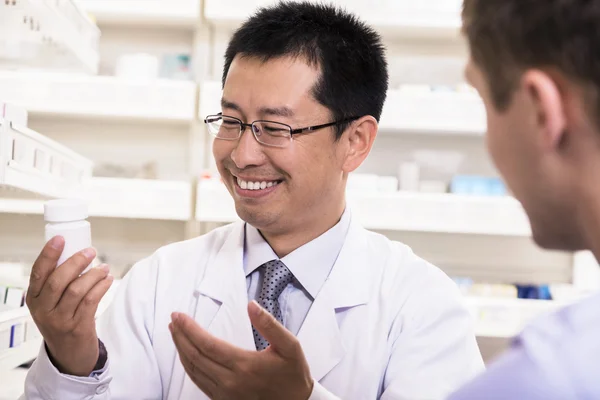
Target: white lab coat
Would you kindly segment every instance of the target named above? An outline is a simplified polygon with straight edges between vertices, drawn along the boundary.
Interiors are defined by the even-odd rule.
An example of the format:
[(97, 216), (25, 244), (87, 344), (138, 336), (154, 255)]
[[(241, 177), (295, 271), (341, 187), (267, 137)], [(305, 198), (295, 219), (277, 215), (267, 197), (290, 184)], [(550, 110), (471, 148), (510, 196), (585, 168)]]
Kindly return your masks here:
[[(345, 243), (329, 277), (314, 302), (298, 334), (316, 384), (312, 399), (440, 399), (480, 372), (483, 364), (475, 338), (472, 318), (462, 304), (460, 293), (452, 281), (438, 269), (414, 255), (408, 247), (366, 230), (352, 221)], [(49, 361), (43, 348), (26, 381), (26, 398), (49, 400), (120, 400), (153, 399), (184, 400), (207, 398), (187, 376), (180, 362), (168, 328), (172, 311), (186, 312), (213, 334), (241, 348), (254, 349), (253, 335), (247, 311), (248, 295), (243, 266), (244, 225), (240, 222), (214, 231), (204, 236), (164, 247), (135, 266), (123, 281), (111, 306), (99, 321), (98, 332), (109, 352), (109, 368), (97, 378), (78, 378), (60, 375)]]

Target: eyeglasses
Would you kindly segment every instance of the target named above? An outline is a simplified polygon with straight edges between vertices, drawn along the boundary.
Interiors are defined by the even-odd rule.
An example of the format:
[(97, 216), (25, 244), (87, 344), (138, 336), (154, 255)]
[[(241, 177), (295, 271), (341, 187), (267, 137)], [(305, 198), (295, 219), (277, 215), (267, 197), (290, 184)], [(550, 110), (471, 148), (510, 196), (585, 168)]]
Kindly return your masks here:
[(297, 129), (294, 129), (290, 126), (286, 124), (277, 122), (262, 120), (258, 120), (248, 124), (244, 123), (238, 118), (218, 114), (207, 116), (204, 121), (208, 128), (209, 133), (213, 136), (218, 139), (233, 141), (239, 139), (246, 128), (250, 127), (255, 139), (260, 143), (267, 146), (284, 148), (288, 146), (294, 134), (310, 133), (321, 129), (354, 121), (361, 117), (353, 117), (342, 120), (320, 125)]

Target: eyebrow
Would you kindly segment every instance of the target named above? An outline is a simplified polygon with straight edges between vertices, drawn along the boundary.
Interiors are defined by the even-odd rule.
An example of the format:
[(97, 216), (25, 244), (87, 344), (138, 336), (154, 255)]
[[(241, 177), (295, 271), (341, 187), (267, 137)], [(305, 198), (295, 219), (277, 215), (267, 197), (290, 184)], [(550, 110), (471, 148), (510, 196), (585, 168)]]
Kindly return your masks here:
[(221, 101), (221, 106), (222, 108), (233, 109), (233, 110), (241, 112), (242, 111), (240, 106), (239, 106), (235, 103), (229, 101), (224, 98), (222, 98)]
[[(291, 117), (295, 114), (289, 107), (283, 106), (281, 107), (263, 107), (259, 110), (261, 115), (266, 115), (284, 117)], [(243, 113), (241, 107), (235, 103), (225, 99), (226, 98), (221, 98), (221, 107), (225, 109), (231, 109)]]

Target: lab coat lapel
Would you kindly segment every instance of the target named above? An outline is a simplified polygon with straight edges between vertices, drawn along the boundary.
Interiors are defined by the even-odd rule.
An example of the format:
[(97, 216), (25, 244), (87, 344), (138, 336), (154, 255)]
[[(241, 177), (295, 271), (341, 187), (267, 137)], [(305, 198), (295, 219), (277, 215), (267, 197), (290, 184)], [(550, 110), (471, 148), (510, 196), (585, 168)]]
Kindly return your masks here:
[[(247, 312), (248, 300), (246, 282), (243, 266), (244, 224), (239, 222), (229, 234), (220, 250), (212, 260), (208, 262), (205, 274), (196, 291), (197, 303), (194, 316), (199, 325), (203, 327), (215, 336), (243, 349), (254, 350), (255, 348), (251, 324)], [(206, 398), (186, 374), (180, 399)]]
[(346, 312), (352, 308), (367, 303), (369, 294), (368, 289), (370, 285), (367, 272), (368, 251), (366, 231), (352, 221), (347, 236), (339, 256), (330, 274), (323, 287), (315, 299), (299, 332), (298, 337), (311, 370), (312, 378), (319, 381), (329, 373), (343, 358), (345, 350), (337, 320), (337, 314)]
[(239, 223), (231, 233), (211, 264), (207, 266), (206, 273), (197, 290), (198, 294), (198, 304), (195, 315), (196, 321), (214, 335), (236, 346), (246, 349), (255, 349), (251, 323), (247, 312), (248, 298), (246, 280), (243, 265), (244, 233), (244, 223)]

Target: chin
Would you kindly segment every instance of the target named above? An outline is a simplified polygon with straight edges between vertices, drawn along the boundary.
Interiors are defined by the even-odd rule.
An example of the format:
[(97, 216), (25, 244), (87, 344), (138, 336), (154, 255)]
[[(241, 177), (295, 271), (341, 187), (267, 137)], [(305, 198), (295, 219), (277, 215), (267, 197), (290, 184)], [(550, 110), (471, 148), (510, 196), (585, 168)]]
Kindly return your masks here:
[(557, 226), (543, 228), (532, 223), (532, 236), (535, 243), (540, 247), (547, 250), (570, 251), (574, 251), (583, 250), (585, 246), (583, 244), (579, 234), (575, 231), (566, 227), (561, 228)]
[(260, 230), (263, 230), (274, 225), (279, 219), (274, 213), (268, 212), (263, 211), (265, 210), (254, 210), (249, 207), (240, 204), (236, 204), (236, 213), (243, 221)]

